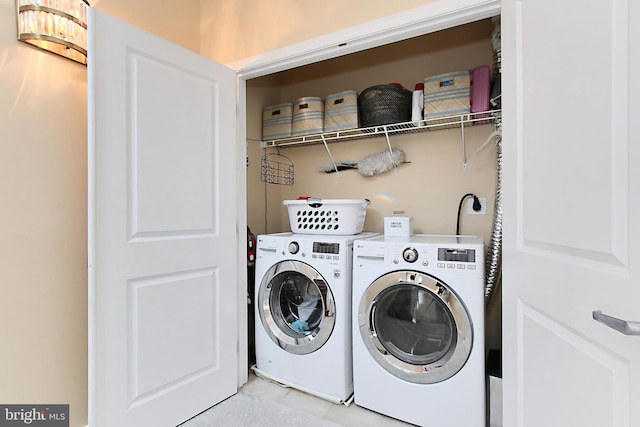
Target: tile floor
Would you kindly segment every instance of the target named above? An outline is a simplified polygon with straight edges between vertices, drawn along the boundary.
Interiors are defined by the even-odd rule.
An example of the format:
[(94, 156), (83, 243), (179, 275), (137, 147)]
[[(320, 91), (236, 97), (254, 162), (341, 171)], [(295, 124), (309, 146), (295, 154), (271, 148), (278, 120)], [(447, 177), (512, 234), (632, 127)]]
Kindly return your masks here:
[(358, 406), (354, 402), (348, 406), (333, 403), (295, 389), (282, 386), (278, 384), (258, 377), (251, 371), (249, 375), (249, 381), (241, 388), (242, 392), (255, 395), (272, 400), (281, 404), (298, 410), (307, 412), (316, 416), (347, 427), (409, 427), (413, 425), (382, 415)]

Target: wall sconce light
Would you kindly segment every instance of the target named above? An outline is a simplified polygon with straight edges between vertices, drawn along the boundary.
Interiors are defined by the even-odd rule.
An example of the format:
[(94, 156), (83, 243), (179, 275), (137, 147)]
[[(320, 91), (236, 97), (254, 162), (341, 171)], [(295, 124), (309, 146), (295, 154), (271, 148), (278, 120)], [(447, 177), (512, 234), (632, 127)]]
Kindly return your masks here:
[(87, 61), (87, 19), (89, 3), (85, 0), (16, 0), (18, 40), (31, 44), (37, 47), (86, 65)]

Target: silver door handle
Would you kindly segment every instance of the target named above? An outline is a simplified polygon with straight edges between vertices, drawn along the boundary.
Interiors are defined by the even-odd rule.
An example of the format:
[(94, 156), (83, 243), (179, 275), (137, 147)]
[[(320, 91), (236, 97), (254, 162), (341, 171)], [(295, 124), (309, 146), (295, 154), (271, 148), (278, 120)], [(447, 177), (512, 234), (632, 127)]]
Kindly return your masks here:
[(593, 319), (626, 335), (640, 335), (640, 322), (631, 321), (627, 321), (613, 317), (604, 314), (599, 310), (597, 310), (592, 312)]

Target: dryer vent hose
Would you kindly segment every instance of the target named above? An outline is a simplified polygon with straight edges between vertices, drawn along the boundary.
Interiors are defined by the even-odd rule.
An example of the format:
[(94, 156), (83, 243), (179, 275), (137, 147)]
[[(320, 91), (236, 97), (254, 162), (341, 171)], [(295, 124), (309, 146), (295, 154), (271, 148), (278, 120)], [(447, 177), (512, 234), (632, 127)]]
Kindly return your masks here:
[[(502, 244), (502, 139), (500, 135), (496, 140), (495, 146), (497, 155), (497, 165), (496, 188), (493, 225), (491, 239), (488, 246), (485, 269), (485, 303), (488, 308), (491, 304), (494, 297), (496, 288), (501, 278)], [(500, 114), (496, 119), (497, 129), (501, 131), (502, 126)]]

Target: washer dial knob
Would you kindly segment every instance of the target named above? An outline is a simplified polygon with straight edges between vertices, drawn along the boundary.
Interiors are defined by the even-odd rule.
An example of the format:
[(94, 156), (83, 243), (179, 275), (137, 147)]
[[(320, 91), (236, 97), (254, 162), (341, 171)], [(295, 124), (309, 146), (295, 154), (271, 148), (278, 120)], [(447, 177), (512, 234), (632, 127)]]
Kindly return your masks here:
[(418, 253), (416, 249), (414, 248), (406, 248), (403, 252), (403, 258), (406, 262), (411, 263), (415, 262), (418, 258)]
[(293, 241), (289, 243), (288, 248), (289, 252), (292, 254), (296, 254), (299, 250), (299, 245), (297, 242)]

